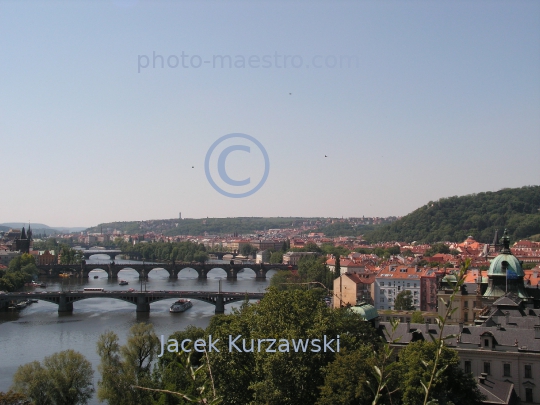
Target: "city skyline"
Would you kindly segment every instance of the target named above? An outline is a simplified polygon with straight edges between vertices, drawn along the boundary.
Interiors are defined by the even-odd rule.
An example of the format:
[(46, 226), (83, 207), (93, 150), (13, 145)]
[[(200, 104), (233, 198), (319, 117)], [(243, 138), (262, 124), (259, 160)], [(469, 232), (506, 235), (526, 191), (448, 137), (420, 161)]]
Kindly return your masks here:
[[(67, 227), (92, 226), (105, 222), (176, 218), (180, 210), (187, 217), (374, 217), (403, 216), (435, 199), (539, 184), (540, 106), (539, 3), (526, 1), (425, 3), (416, 1), (400, 2), (294, 2), (226, 3), (113, 1), (96, 3), (8, 2), (0, 3), (0, 33), (4, 39), (0, 101), (0, 128), (3, 164), (8, 171), (4, 178), (0, 222), (36, 222)], [(230, 133), (244, 133), (258, 140), (268, 152), (270, 167), (267, 181), (256, 193), (245, 198), (230, 198), (216, 192), (205, 175), (205, 156), (214, 141)], [(260, 163), (258, 156), (238, 151), (230, 153), (226, 167), (231, 179), (240, 180)]]

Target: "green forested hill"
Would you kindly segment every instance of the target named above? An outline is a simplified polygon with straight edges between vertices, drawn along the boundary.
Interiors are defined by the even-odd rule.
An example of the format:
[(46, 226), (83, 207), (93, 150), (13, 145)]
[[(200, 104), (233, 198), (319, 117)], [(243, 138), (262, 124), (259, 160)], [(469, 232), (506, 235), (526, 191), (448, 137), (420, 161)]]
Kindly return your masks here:
[(458, 197), (443, 198), (437, 201), (432, 201), (397, 221), (366, 234), (365, 239), (369, 241), (415, 241), (424, 242), (447, 241), (461, 241), (471, 235), (479, 242), (492, 242), (496, 228), (502, 232), (506, 227), (513, 241), (540, 233), (540, 186), (528, 186), (523, 188), (505, 189), (495, 192), (486, 192)]
[(234, 218), (224, 218), (176, 219), (171, 219), (140, 221), (104, 223), (87, 230), (89, 232), (100, 232), (101, 228), (104, 231), (109, 232), (115, 229), (126, 232), (130, 234), (142, 233), (150, 231), (161, 233), (172, 236), (181, 235), (194, 235), (213, 234), (231, 234), (235, 232), (240, 234), (277, 228), (301, 227), (303, 224), (313, 226), (322, 219), (318, 218), (278, 217), (263, 218), (261, 217), (238, 217)]

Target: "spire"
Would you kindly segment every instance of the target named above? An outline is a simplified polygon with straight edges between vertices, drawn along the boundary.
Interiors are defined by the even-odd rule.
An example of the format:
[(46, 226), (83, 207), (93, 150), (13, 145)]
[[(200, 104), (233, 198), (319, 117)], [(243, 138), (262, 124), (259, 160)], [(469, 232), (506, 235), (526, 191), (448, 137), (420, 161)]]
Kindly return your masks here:
[(29, 228), (28, 226), (27, 236), (30, 241), (32, 238), (32, 232), (30, 222), (29, 223)]
[(507, 229), (505, 229), (503, 236), (501, 239), (502, 245), (503, 243), (503, 248), (501, 251), (502, 254), (511, 254), (511, 251), (509, 246), (510, 244), (510, 239), (508, 236)]
[(27, 239), (26, 230), (25, 232), (25, 228), (24, 225), (21, 232), (21, 236), (20, 239)]

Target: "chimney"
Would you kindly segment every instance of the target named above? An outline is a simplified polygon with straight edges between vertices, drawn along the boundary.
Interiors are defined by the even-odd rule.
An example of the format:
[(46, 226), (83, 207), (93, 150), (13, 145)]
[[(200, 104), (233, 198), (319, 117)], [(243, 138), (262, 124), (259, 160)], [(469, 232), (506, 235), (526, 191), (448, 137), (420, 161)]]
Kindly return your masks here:
[(462, 323), (461, 321), (459, 324), (459, 332), (462, 333), (464, 325), (463, 321)]
[(505, 314), (505, 320), (507, 326), (509, 323), (509, 315), (510, 315), (509, 311), (506, 311)]
[(540, 339), (540, 325), (536, 325), (534, 326), (535, 334), (535, 339)]
[(496, 324), (497, 330), (500, 330), (501, 328), (501, 324), (499, 323)]
[(411, 330), (410, 325), (410, 321), (407, 321), (406, 324), (406, 328), (407, 328), (406, 332), (409, 333), (410, 333)]
[(426, 334), (429, 334), (430, 324), (428, 320), (426, 320), (425, 323), (425, 330)]
[(485, 381), (487, 377), (487, 374), (485, 373), (481, 373), (480, 377), (478, 377), (479, 381), (481, 384), (485, 384)]

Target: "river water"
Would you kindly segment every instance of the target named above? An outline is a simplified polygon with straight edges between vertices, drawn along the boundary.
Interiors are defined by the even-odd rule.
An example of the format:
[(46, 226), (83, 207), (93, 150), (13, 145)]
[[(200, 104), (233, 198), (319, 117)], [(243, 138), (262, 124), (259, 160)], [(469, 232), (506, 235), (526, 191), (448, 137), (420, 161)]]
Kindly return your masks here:
[[(170, 313), (168, 309), (175, 299), (159, 301), (152, 304), (150, 313), (136, 313), (135, 305), (115, 299), (93, 298), (75, 302), (72, 314), (58, 314), (56, 304), (40, 301), (18, 311), (12, 310), (0, 311), (0, 391), (7, 391), (12, 383), (12, 376), (20, 365), (36, 360), (41, 362), (44, 357), (63, 350), (72, 349), (81, 353), (94, 365), (94, 386), (96, 390), (99, 377), (97, 367), (99, 360), (96, 351), (96, 343), (100, 335), (107, 330), (111, 330), (118, 334), (121, 344), (125, 343), (128, 330), (134, 323), (145, 321), (153, 324), (156, 334), (167, 336), (190, 325), (206, 328), (214, 314), (215, 306), (201, 301), (193, 300), (193, 307), (184, 313)], [(269, 272), (266, 280), (256, 280), (253, 271), (248, 269), (238, 274), (238, 280), (227, 280), (223, 270), (217, 268), (209, 272), (207, 280), (198, 280), (195, 270), (184, 269), (179, 274), (179, 280), (169, 280), (169, 273), (163, 269), (152, 270), (148, 275), (148, 282), (141, 284), (136, 271), (127, 269), (120, 272), (118, 277), (129, 282), (127, 286), (119, 286), (117, 280), (108, 280), (107, 275), (104, 271), (92, 271), (87, 281), (76, 278), (58, 279), (42, 279), (47, 285), (45, 291), (78, 290), (86, 287), (102, 287), (108, 290), (134, 289), (193, 291), (210, 291), (217, 292), (221, 279), (223, 292), (264, 292), (274, 271)], [(88, 263), (109, 263), (96, 255)], [(225, 313), (229, 313), (233, 307), (241, 305), (240, 303), (226, 304)], [(128, 261), (116, 260), (116, 264), (128, 264)], [(94, 405), (99, 403), (95, 397), (89, 403)]]

